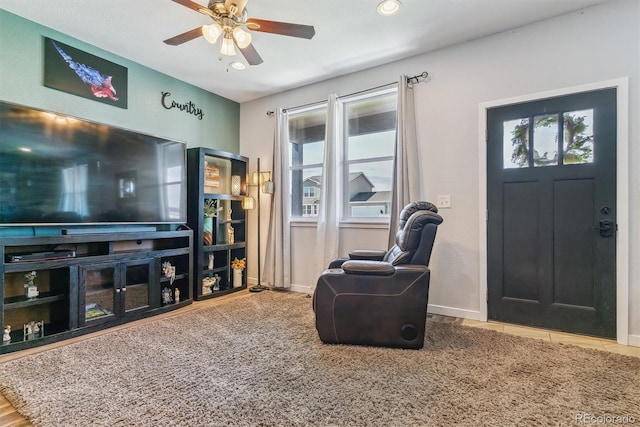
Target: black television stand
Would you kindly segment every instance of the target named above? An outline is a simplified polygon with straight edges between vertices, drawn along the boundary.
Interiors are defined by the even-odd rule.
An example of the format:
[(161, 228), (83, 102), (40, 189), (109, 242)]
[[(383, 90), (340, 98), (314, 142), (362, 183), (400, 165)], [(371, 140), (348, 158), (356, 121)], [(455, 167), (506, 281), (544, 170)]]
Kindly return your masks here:
[(156, 232), (156, 226), (112, 226), (110, 227), (102, 227), (70, 228), (62, 229), (62, 235), (73, 235), (96, 234), (128, 233), (147, 232)]

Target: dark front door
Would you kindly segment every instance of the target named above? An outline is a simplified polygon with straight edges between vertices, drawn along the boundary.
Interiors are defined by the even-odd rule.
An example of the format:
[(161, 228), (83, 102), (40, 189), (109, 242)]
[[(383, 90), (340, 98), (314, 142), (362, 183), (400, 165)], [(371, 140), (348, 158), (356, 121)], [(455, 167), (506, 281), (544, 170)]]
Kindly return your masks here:
[(615, 337), (616, 300), (615, 295), (616, 189), (616, 89), (607, 89), (493, 108), (487, 112), (488, 298), (488, 317), (495, 320), (605, 337)]

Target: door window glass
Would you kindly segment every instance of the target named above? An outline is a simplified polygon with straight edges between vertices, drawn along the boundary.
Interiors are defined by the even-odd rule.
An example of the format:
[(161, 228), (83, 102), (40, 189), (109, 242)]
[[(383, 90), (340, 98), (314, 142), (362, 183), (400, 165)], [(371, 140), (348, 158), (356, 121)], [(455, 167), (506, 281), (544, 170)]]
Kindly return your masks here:
[(593, 131), (593, 108), (586, 110), (574, 111), (564, 113), (564, 142), (563, 147), (565, 164), (576, 164), (593, 163), (594, 134)]
[(534, 116), (533, 140), (533, 163), (535, 167), (544, 166), (553, 166), (558, 165), (558, 115), (555, 114), (551, 115)]
[(503, 163), (505, 169), (528, 167), (529, 149), (529, 118), (522, 118), (503, 122)]

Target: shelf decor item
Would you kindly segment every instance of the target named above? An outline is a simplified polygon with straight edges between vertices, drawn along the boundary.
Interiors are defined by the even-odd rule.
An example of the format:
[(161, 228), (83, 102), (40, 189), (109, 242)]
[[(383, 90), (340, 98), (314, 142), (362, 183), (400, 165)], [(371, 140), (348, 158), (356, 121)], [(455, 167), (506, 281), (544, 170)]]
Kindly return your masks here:
[(233, 270), (233, 287), (235, 288), (242, 287), (242, 272), (246, 267), (246, 258), (240, 259), (236, 258), (231, 262), (231, 266)]
[(241, 191), (241, 177), (238, 175), (232, 175), (231, 180), (231, 194), (234, 196), (239, 196)]
[(168, 278), (169, 278), (170, 284), (172, 285), (175, 279), (176, 275), (176, 267), (171, 265), (171, 263), (167, 261), (162, 264), (162, 268), (164, 276)]
[(220, 171), (219, 167), (215, 165), (205, 161), (204, 183), (204, 188), (205, 192), (212, 193), (218, 191), (220, 186)]
[(235, 242), (235, 232), (234, 228), (230, 225), (228, 225), (227, 230), (227, 243), (230, 244), (234, 244)]
[(167, 305), (173, 303), (173, 298), (172, 293), (170, 288), (166, 287), (162, 289), (162, 301), (163, 305)]
[(37, 287), (34, 282), (35, 279), (37, 275), (38, 274), (34, 271), (31, 272), (24, 275), (28, 282), (24, 284), (24, 286), (27, 290), (27, 298), (31, 299), (32, 298), (36, 298), (39, 294)]
[(11, 330), (11, 326), (9, 325), (7, 325), (4, 330), (3, 337), (3, 343), (7, 343), (11, 341), (11, 337), (10, 334)]
[(223, 208), (217, 206), (217, 199), (206, 199), (204, 205), (204, 210), (203, 233), (203, 241), (204, 245), (214, 245), (213, 224), (213, 220)]
[(212, 277), (204, 277), (202, 280), (202, 295), (207, 295), (212, 293), (212, 289), (216, 282), (216, 281), (217, 280)]
[(44, 321), (31, 321), (23, 325), (23, 336), (24, 341), (31, 340), (35, 338), (42, 338), (44, 335)]

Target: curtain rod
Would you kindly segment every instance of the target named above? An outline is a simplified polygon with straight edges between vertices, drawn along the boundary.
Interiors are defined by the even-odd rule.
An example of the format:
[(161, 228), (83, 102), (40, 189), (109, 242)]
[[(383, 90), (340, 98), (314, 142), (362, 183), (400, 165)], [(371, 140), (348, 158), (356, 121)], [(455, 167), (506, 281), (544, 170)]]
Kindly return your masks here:
[[(348, 97), (368, 92), (374, 90), (379, 89), (396, 84), (398, 82), (390, 82), (382, 85), (367, 89), (344, 95), (338, 96), (338, 100), (340, 98)], [(425, 71), (420, 74), (413, 76), (407, 78), (407, 84), (411, 86), (425, 80), (428, 76), (428, 72)], [(284, 108), (283, 111), (287, 112), (286, 111), (293, 108), (300, 108), (307, 107), (319, 104), (326, 102), (326, 100), (322, 100), (293, 107)], [(266, 112), (267, 116), (272, 117), (276, 113), (272, 110)]]

